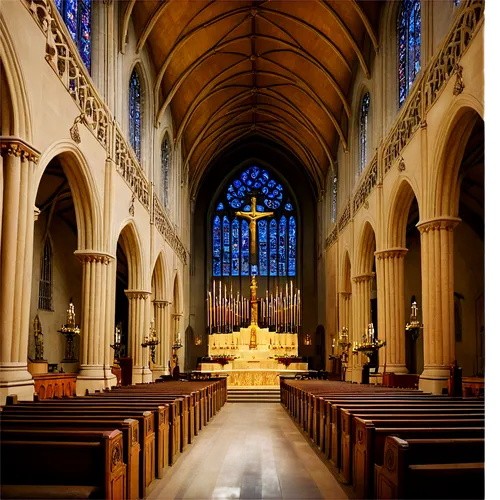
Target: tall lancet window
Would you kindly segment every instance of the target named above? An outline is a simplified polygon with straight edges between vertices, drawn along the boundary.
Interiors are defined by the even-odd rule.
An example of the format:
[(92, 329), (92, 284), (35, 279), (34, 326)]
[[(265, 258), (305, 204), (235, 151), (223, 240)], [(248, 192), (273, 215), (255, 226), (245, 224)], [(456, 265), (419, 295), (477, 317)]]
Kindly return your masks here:
[(134, 67), (129, 83), (129, 140), (139, 162), (141, 158), (141, 123), (142, 119), (141, 106), (141, 83), (136, 69)]
[(92, 0), (55, 0), (56, 6), (62, 17), (74, 42), (77, 47), (84, 64), (90, 74), (91, 68), (91, 26)]
[(258, 219), (256, 225), (257, 275), (261, 277), (293, 277), (297, 275), (297, 248), (298, 232), (297, 213), (288, 193), (281, 183), (272, 177), (269, 172), (255, 165), (243, 171), (230, 181), (215, 204), (215, 214), (211, 217), (212, 231), (212, 273), (214, 277), (233, 276), (250, 276), (250, 228), (248, 219), (235, 212), (251, 212), (251, 197), (256, 196), (256, 212), (273, 212), (270, 216)]
[(359, 138), (360, 142), (359, 147), (360, 152), (359, 165), (359, 169), (358, 174), (362, 173), (366, 167), (367, 163), (367, 158), (368, 150), (367, 152), (368, 136), (368, 121), (370, 105), (370, 95), (367, 91), (363, 97), (361, 105), (360, 121), (359, 132)]
[(167, 207), (168, 199), (168, 190), (169, 168), (169, 144), (168, 137), (169, 136), (165, 135), (161, 147), (161, 158), (162, 192), (162, 197), (164, 206)]
[(332, 222), (336, 222), (337, 218), (337, 207), (338, 179), (337, 174), (336, 174), (332, 177), (331, 194)]
[(399, 69), (398, 73), (399, 81), (399, 106), (403, 104), (420, 69), (421, 35), (421, 6), (419, 0), (403, 0), (399, 13), (397, 26), (399, 45)]
[(49, 239), (47, 236), (43, 249), (43, 253), (41, 261), (41, 267), (39, 287), (39, 292), (38, 309), (48, 310), (52, 311), (52, 247)]

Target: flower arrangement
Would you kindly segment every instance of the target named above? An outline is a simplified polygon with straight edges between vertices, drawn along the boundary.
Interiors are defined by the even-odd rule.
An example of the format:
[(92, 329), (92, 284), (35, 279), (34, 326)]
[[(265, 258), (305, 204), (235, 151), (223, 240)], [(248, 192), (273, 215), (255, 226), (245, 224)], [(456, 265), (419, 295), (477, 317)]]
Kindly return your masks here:
[(212, 356), (211, 359), (212, 362), (220, 364), (224, 366), (238, 357), (234, 356), (228, 355), (219, 355), (217, 356)]

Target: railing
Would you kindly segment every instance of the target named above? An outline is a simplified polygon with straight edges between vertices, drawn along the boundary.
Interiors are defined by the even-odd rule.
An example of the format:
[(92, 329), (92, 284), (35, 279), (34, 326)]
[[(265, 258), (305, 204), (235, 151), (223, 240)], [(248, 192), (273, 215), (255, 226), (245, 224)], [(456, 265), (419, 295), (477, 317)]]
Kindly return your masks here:
[[(123, 133), (96, 89), (63, 20), (52, 0), (24, 0), (31, 14), (46, 37), (45, 58), (53, 69), (80, 110), (80, 114), (74, 122), (86, 125), (106, 151), (107, 155), (115, 161), (117, 171), (146, 210), (151, 213), (150, 183)], [(183, 262), (187, 264), (187, 253), (155, 194), (154, 199), (154, 216), (155, 226)]]
[[(456, 74), (457, 78), (453, 94), (459, 94), (463, 89), (463, 85), (459, 63), (482, 24), (484, 17), (484, 0), (463, 0), (460, 5), (457, 18), (439, 51), (419, 77), (413, 86), (391, 130), (383, 144), (382, 163), (379, 182), (383, 182), (383, 177), (390, 169), (395, 161), (399, 159), (402, 151), (412, 138), (420, 127), (423, 119), (427, 114), (452, 76)], [(366, 201), (377, 182), (378, 167), (377, 162), (377, 154), (370, 164), (369, 170), (363, 178), (353, 197), (352, 216), (349, 201), (347, 204), (336, 226), (324, 243), (327, 249), (334, 243), (349, 221)]]

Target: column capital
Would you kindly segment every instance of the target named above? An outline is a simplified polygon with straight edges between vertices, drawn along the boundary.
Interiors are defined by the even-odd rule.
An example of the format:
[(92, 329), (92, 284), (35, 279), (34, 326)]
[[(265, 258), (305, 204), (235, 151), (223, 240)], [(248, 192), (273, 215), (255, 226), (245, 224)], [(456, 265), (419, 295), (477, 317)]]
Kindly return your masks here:
[(355, 283), (359, 283), (363, 282), (370, 281), (375, 277), (375, 273), (371, 272), (370, 273), (362, 274), (359, 275), (352, 278), (352, 281)]
[(151, 295), (151, 291), (137, 290), (125, 290), (125, 293), (129, 300), (137, 299), (141, 300), (145, 300)]
[(172, 303), (173, 302), (171, 302), (167, 300), (155, 299), (154, 301), (153, 299), (153, 304), (159, 308), (162, 309), (166, 307)]
[(421, 233), (438, 230), (442, 230), (451, 231), (461, 222), (461, 218), (447, 216), (443, 216), (437, 218), (431, 219), (418, 223), (416, 226)]
[(0, 152), (1, 156), (11, 156), (20, 157), (22, 162), (26, 161), (30, 161), (37, 163), (40, 156), (40, 152), (35, 149), (23, 140), (17, 137), (6, 136), (2, 136), (0, 139)]
[(349, 299), (351, 297), (352, 293), (353, 292), (341, 291), (339, 292), (338, 292), (341, 297), (345, 299)]
[(405, 256), (409, 249), (401, 247), (396, 247), (394, 248), (393, 248), (382, 250), (375, 252), (375, 255), (378, 260), (392, 258), (400, 258)]
[(103, 252), (91, 250), (75, 250), (74, 254), (80, 261), (82, 263), (93, 262), (97, 262), (102, 263), (106, 265), (110, 262), (116, 258), (110, 254)]

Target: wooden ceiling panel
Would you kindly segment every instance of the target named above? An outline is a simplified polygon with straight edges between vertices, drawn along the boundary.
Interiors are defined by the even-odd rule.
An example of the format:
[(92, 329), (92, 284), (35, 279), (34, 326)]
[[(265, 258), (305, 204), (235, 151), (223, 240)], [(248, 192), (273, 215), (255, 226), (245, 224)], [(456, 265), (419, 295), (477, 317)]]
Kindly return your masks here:
[(383, 1), (373, 0), (220, 1), (179, 2), (174, 0), (157, 0), (128, 3), (121, 8), (125, 20), (131, 13), (137, 37), (137, 50), (147, 46), (157, 70), (154, 88), (156, 121), (160, 119), (167, 106), (171, 107), (178, 141), (183, 139), (185, 168), (189, 168), (193, 188), (216, 157), (242, 140), (254, 136), (273, 141), (280, 147), (287, 149), (300, 159), (319, 189), (322, 189), (339, 141), (346, 148), (346, 133), (339, 125), (352, 115), (348, 99), (356, 71), (362, 71), (366, 77), (370, 77), (365, 41), (370, 40), (372, 49), (378, 50), (378, 23)]

